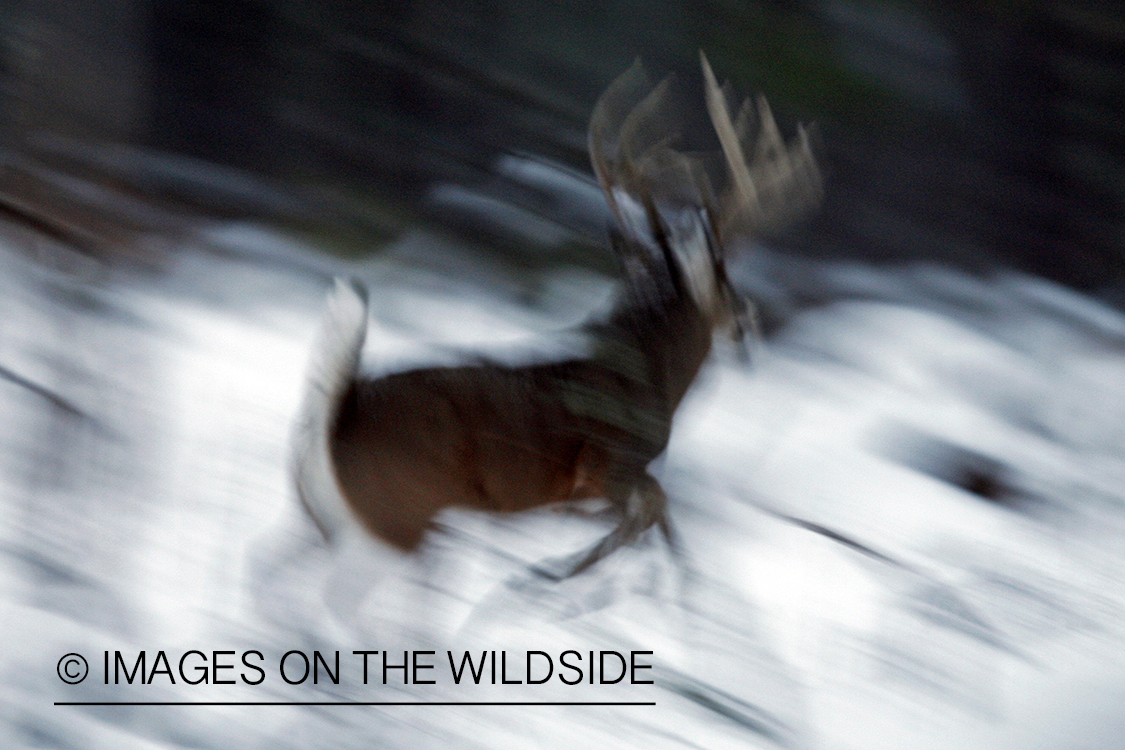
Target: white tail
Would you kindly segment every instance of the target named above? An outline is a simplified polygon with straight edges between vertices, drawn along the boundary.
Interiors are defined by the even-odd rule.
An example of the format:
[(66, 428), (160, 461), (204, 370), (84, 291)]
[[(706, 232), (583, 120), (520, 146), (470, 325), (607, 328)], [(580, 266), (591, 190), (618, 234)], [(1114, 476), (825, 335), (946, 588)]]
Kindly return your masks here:
[(356, 283), (337, 279), (313, 345), (307, 372), (304, 396), (292, 439), (295, 480), (300, 498), (326, 537), (330, 540), (343, 529), (357, 524), (340, 489), (331, 455), (330, 441), (340, 404), (355, 378), (366, 333), (368, 311), (365, 293)]

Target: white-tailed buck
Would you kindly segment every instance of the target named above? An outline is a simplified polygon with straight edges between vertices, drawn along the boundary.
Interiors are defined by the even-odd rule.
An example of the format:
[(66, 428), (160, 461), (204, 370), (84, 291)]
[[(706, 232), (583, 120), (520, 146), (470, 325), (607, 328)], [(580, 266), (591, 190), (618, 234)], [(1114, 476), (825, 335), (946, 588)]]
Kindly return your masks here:
[(304, 403), (294, 435), (294, 466), (299, 496), (328, 537), (356, 525), (403, 550), (416, 548), (437, 511), (451, 505), (503, 513), (587, 498), (605, 498), (620, 518), (615, 531), (567, 565), (566, 575), (577, 574), (656, 524), (671, 541), (663, 489), (645, 468), (666, 448), (674, 413), (711, 349), (713, 331), (741, 332), (742, 303), (726, 279), (723, 250), (734, 236), (771, 230), (816, 202), (822, 186), (804, 130), (792, 144), (783, 142), (765, 101), (745, 102), (732, 120), (726, 96), (703, 58), (707, 107), (722, 149), (727, 187), (718, 193), (700, 160), (674, 150), (673, 122), (665, 114), (669, 79), (652, 88), (639, 63), (617, 79), (597, 102), (588, 131), (593, 168), (612, 212), (611, 242), (623, 268), (623, 291), (608, 318), (584, 326), (593, 346), (587, 357), (518, 368), (495, 364), (419, 369), (368, 380), (356, 372), (368, 322), (365, 294), (356, 284), (338, 281), (314, 348)]

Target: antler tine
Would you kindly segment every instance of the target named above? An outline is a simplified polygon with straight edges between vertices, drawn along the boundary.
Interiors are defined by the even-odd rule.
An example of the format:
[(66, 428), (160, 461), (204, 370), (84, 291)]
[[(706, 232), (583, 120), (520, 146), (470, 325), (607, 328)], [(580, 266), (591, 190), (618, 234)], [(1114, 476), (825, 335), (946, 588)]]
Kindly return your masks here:
[(717, 81), (705, 54), (701, 50), (700, 57), (705, 80), (707, 108), (721, 146), (737, 194), (747, 203), (757, 202), (757, 191), (747, 167), (741, 141), (731, 120), (725, 97)]
[(670, 92), (675, 78), (671, 75), (652, 87), (639, 61), (612, 83), (595, 106), (589, 130), (589, 146), (592, 163), (616, 225), (626, 236), (642, 240), (641, 245), (654, 252), (660, 249), (656, 238), (669, 229), (663, 224), (683, 206), (705, 206), (712, 217), (718, 217), (716, 200), (703, 164), (699, 159), (685, 154), (673, 147), (679, 136), (679, 120), (669, 113)]
[(629, 183), (626, 187), (635, 188), (633, 181), (641, 176), (637, 165), (646, 155), (665, 148), (678, 136), (665, 119), (658, 116), (665, 103), (673, 78), (670, 76), (664, 79), (633, 107), (623, 122), (619, 135), (620, 166)]
[(754, 156), (753, 163), (758, 163), (762, 161), (780, 156), (785, 150), (785, 144), (775, 120), (768, 102), (764, 96), (758, 95), (757, 100), (758, 120), (760, 124), (759, 135)]
[(635, 104), (644, 97), (644, 93), (651, 87), (639, 57), (628, 70), (617, 78), (599, 98), (592, 113), (588, 132), (588, 146), (594, 171), (616, 221), (621, 225), (622, 219), (620, 208), (614, 195), (613, 187), (619, 177), (611, 159), (618, 154), (607, 154), (607, 148), (620, 152), (620, 133)]
[(738, 114), (734, 120), (734, 130), (739, 141), (743, 140), (748, 136), (752, 114), (751, 100), (747, 98), (743, 100)]
[(731, 189), (722, 201), (717, 231), (722, 244), (737, 230), (768, 231), (788, 221), (819, 200), (822, 190), (822, 180), (811, 150), (807, 131), (800, 126), (794, 143), (786, 146), (764, 96), (757, 99), (758, 133), (751, 160), (747, 161), (744, 143), (749, 137), (750, 100), (744, 102), (736, 119), (732, 123), (726, 96), (719, 86), (706, 56), (701, 52), (701, 63), (705, 80), (708, 111), (719, 140), (731, 181)]

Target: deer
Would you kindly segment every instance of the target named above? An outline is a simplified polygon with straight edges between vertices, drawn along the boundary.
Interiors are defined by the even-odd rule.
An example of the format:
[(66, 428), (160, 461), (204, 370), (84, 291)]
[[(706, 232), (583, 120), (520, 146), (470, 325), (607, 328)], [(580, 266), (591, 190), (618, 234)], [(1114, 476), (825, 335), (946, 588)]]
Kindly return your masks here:
[(817, 202), (823, 185), (805, 128), (786, 144), (764, 99), (746, 100), (732, 118), (728, 87), (721, 88), (702, 52), (707, 110), (719, 142), (727, 179), (720, 193), (701, 158), (672, 148), (677, 141), (674, 120), (666, 116), (671, 77), (652, 87), (639, 60), (608, 87), (593, 109), (588, 132), (589, 157), (612, 216), (608, 239), (621, 267), (622, 289), (609, 314), (584, 324), (581, 331), (593, 344), (585, 355), (521, 367), (489, 362), (415, 369), (368, 379), (358, 373), (368, 316), (366, 292), (355, 280), (337, 279), (313, 345), (304, 397), (293, 434), (292, 466), (299, 498), (329, 541), (347, 529), (358, 529), (404, 551), (416, 550), (441, 509), (454, 506), (501, 514), (602, 498), (617, 521), (613, 530), (593, 546), (568, 558), (561, 574), (536, 571), (558, 579), (577, 575), (657, 526), (671, 549), (676, 549), (664, 489), (647, 469), (668, 445), (674, 415), (710, 353), (716, 333), (744, 340), (751, 311), (726, 276), (726, 249), (736, 236), (754, 236), (785, 224)]

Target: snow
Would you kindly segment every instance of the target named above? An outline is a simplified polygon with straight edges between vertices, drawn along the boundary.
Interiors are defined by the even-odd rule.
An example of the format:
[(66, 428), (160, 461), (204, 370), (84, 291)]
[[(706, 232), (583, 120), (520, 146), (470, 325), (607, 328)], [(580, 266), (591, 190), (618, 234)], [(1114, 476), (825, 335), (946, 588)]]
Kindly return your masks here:
[[(0, 397), (6, 417), (0, 430), (0, 621), (6, 647), (0, 663), (0, 744), (9, 747), (660, 747), (961, 748), (1120, 747), (1125, 716), (1125, 316), (1094, 298), (1013, 273), (985, 280), (936, 266), (876, 267), (808, 262), (799, 276), (749, 277), (786, 261), (762, 247), (737, 281), (749, 288), (771, 288), (783, 323), (745, 368), (720, 347), (681, 409), (667, 454), (656, 463), (685, 552), (677, 559), (656, 536), (563, 583), (538, 580), (529, 565), (580, 549), (606, 530), (595, 517), (546, 511), (502, 518), (447, 512), (419, 555), (404, 555), (362, 538), (329, 548), (298, 504), (290, 482), (286, 441), (302, 388), (305, 360), (331, 273), (353, 274), (370, 284), (375, 315), (364, 360), (371, 371), (458, 359), (461, 349), (557, 356), (582, 345), (550, 334), (605, 306), (609, 282), (593, 273), (560, 270), (527, 295), (476, 260), (471, 274), (405, 263), (429, 238), (410, 235), (411, 250), (361, 263), (336, 262), (260, 227), (232, 225), (210, 229), (206, 240), (236, 252), (218, 254), (186, 242), (163, 274), (110, 271), (92, 277), (30, 261), (15, 247), (0, 247), (0, 366)], [(431, 685), (361, 684), (349, 656), (358, 649), (436, 651), (505, 650), (518, 666), (525, 651), (651, 651), (653, 685)], [(119, 650), (132, 661), (141, 650), (175, 659), (188, 650), (262, 651), (271, 665), (288, 650), (339, 652), (347, 670), (340, 684), (287, 686), (273, 671), (261, 685), (103, 684), (101, 655)], [(655, 701), (657, 706), (57, 706), (54, 701), (170, 701)], [(54, 672), (59, 657), (73, 651), (88, 657), (91, 677), (81, 685), (65, 685)], [(25, 384), (32, 383), (74, 407), (71, 412)], [(816, 305), (786, 302), (812, 290)]]

